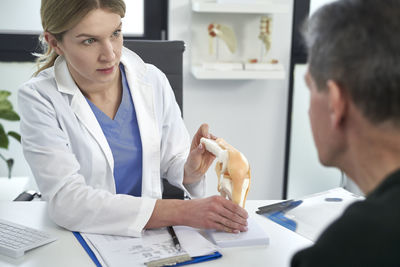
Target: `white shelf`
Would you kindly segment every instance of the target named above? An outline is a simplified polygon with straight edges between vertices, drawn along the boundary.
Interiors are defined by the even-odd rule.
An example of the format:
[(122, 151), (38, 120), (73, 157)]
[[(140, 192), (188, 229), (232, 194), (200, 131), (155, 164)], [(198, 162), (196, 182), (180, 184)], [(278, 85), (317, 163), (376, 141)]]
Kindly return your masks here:
[(283, 13), (288, 13), (290, 9), (288, 4), (283, 4), (276, 0), (272, 1), (271, 0), (267, 2), (266, 1), (258, 3), (257, 2), (253, 3), (245, 3), (247, 4), (237, 3), (228, 4), (222, 3), (218, 3), (214, 0), (192, 0), (192, 10), (196, 12), (222, 13), (247, 13), (260, 14)]
[(263, 71), (259, 70), (255, 71), (243, 70), (232, 70), (228, 71), (210, 70), (205, 69), (200, 66), (192, 66), (192, 74), (198, 79), (229, 79), (233, 80), (258, 79), (285, 79), (285, 70), (269, 71)]

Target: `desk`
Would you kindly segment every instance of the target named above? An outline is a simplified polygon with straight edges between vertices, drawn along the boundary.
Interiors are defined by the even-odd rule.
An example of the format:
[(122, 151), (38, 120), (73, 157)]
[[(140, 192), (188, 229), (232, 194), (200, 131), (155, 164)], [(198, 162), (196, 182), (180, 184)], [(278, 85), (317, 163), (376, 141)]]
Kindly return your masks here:
[[(27, 252), (22, 258), (15, 259), (0, 255), (0, 266), (53, 267), (66, 267), (95, 266), (92, 261), (70, 231), (68, 231), (58, 226), (49, 219), (46, 209), (46, 202), (38, 201), (30, 202), (0, 202), (0, 218), (5, 219), (49, 232), (59, 239), (54, 242)], [(290, 260), (294, 253), (302, 248), (312, 245), (312, 242), (273, 222), (255, 213), (258, 207), (272, 203), (275, 201), (267, 200), (260, 201), (256, 200), (248, 200), (246, 203), (246, 208), (250, 216), (254, 217), (270, 237), (270, 244), (267, 246), (262, 246), (235, 248), (227, 248), (218, 250), (223, 254), (223, 257), (217, 260), (202, 263), (194, 265), (199, 267), (206, 266), (271, 266), (276, 267), (289, 266)]]

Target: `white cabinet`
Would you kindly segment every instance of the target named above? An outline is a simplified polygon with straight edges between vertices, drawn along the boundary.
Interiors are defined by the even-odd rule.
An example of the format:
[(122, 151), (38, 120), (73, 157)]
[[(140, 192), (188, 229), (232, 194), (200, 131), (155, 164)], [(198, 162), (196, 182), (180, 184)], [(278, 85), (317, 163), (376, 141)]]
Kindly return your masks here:
[[(191, 73), (198, 79), (286, 79), (286, 73), (285, 68), (278, 58), (280, 53), (279, 34), (274, 32), (275, 16), (291, 16), (291, 0), (250, 0), (239, 2), (236, 0), (231, 3), (227, 3), (228, 1), (221, 3), (216, 0), (192, 0), (192, 7), (191, 30), (192, 39), (191, 58)], [(217, 38), (210, 38), (208, 34), (208, 26), (213, 23), (227, 25), (235, 32), (237, 43), (237, 49), (235, 53), (231, 53), (225, 43)], [(258, 37), (260, 30), (260, 20), (262, 16), (269, 16), (272, 18), (271, 33), (271, 49), (266, 53), (264, 45)], [(260, 68), (256, 70), (249, 68), (248, 62), (255, 59), (264, 65), (272, 60), (277, 61), (266, 68)], [(241, 64), (242, 68), (223, 69), (218, 67), (209, 67), (216, 65), (222, 62), (234, 65)], [(210, 46), (212, 46), (213, 54), (210, 53)]]

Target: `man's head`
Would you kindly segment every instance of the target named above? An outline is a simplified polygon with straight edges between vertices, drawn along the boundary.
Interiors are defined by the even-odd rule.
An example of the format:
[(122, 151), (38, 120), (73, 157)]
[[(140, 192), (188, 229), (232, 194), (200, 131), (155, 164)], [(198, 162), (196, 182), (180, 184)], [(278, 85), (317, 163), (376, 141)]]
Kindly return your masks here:
[(345, 103), (352, 103), (351, 107), (370, 123), (377, 126), (386, 123), (391, 124), (395, 127), (400, 127), (400, 0), (340, 0), (324, 6), (315, 12), (302, 29), (308, 52), (308, 58), (309, 70), (306, 79), (311, 92), (310, 116), (314, 137), (321, 162), (327, 165), (336, 165), (335, 157), (346, 149), (340, 130), (350, 107)]

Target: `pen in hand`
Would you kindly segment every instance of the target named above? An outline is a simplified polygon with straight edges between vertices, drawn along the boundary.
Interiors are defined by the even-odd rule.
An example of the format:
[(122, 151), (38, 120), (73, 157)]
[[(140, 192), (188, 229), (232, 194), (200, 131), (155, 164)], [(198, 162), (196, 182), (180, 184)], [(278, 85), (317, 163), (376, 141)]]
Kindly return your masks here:
[(172, 226), (168, 226), (167, 229), (172, 238), (175, 248), (179, 251), (181, 250), (181, 246), (179, 241), (174, 230)]

